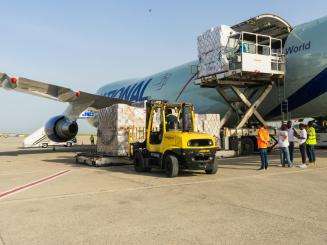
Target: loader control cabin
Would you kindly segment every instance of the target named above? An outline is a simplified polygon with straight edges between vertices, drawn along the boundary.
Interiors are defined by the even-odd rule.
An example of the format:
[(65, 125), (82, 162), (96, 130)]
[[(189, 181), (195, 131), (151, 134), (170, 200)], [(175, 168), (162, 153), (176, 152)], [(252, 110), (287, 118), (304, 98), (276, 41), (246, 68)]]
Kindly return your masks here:
[[(240, 119), (235, 127), (242, 129), (253, 115), (260, 122), (265, 123), (265, 121), (256, 109), (270, 92), (274, 83), (279, 86), (284, 88), (285, 68), (285, 56), (283, 51), (283, 47), (289, 34), (292, 29), (290, 25), (280, 17), (272, 14), (263, 14), (242, 22), (233, 26), (229, 26), (223, 25), (213, 28), (198, 36), (198, 55), (199, 59), (198, 70), (198, 79), (196, 83), (202, 87), (209, 87), (216, 88), (218, 92), (230, 106), (230, 111), (226, 113), (225, 118), (221, 121), (226, 122), (233, 113), (237, 113)], [(251, 100), (246, 92), (252, 87), (263, 88), (258, 90), (260, 94), (253, 96), (257, 100)], [(235, 100), (235, 94), (238, 99), (238, 101)]]

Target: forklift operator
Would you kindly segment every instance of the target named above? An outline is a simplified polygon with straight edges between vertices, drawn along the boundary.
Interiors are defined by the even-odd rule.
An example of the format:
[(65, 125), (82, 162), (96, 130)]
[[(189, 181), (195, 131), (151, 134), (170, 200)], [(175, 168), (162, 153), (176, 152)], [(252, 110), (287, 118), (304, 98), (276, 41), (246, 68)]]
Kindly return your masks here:
[(178, 123), (179, 125), (177, 117), (172, 113), (172, 109), (171, 108), (167, 108), (165, 112), (166, 120), (167, 124), (166, 122), (166, 129), (167, 131), (176, 130), (178, 129)]

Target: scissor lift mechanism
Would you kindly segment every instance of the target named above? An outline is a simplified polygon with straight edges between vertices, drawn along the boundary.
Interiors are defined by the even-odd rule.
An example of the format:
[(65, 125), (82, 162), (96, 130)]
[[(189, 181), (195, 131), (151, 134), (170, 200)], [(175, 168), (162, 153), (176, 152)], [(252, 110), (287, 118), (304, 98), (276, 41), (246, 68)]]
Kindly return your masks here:
[[(238, 112), (241, 107), (242, 102), (246, 107), (246, 111), (243, 111), (243, 115), (241, 120), (237, 123), (236, 129), (243, 128), (247, 121), (254, 115), (260, 123), (266, 124), (266, 122), (257, 109), (272, 89), (273, 83), (268, 83), (264, 88), (257, 99), (253, 102), (249, 102), (251, 101), (239, 87), (234, 85), (224, 86), (217, 86), (217, 90), (220, 94), (230, 106), (230, 108), (220, 122), (222, 127), (230, 118), (234, 112)], [(230, 100), (228, 96), (225, 91), (226, 87), (232, 89), (238, 97), (240, 101), (236, 101)]]

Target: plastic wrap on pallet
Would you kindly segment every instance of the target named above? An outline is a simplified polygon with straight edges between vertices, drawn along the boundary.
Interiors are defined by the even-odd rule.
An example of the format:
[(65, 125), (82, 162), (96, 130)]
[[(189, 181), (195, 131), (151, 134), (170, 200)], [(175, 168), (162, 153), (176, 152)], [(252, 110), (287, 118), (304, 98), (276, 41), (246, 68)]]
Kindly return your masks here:
[(217, 143), (221, 142), (220, 141), (220, 115), (218, 114), (195, 114), (195, 120), (196, 130), (199, 132), (207, 133), (213, 135), (217, 138)]
[(199, 67), (199, 77), (209, 76), (210, 75), (226, 71), (229, 69), (229, 62), (227, 58), (226, 52), (226, 48), (230, 35), (235, 33), (230, 27), (225, 25), (223, 25), (216, 27), (212, 28), (199, 36), (198, 35), (197, 42), (198, 47)]
[(139, 128), (144, 127), (145, 123), (145, 108), (138, 108), (122, 104), (117, 104), (110, 107), (99, 110), (99, 122), (97, 140), (97, 152), (113, 156), (129, 156), (129, 131), (133, 128)]

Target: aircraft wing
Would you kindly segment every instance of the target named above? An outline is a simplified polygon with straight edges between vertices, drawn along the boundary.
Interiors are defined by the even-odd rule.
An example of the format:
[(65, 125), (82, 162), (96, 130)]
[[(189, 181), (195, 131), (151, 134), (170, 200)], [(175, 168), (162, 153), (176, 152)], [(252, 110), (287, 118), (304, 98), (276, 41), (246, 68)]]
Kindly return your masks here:
[(74, 91), (68, 88), (55, 85), (43, 82), (33, 80), (21, 77), (10, 77), (5, 73), (0, 73), (0, 86), (8, 90), (13, 90), (45, 98), (62, 102), (68, 102), (69, 106), (64, 113), (67, 117), (73, 120), (76, 120), (82, 112), (86, 109), (90, 107), (95, 109), (99, 109), (111, 106), (111, 105), (121, 103), (128, 104), (132, 104), (129, 101), (120, 99), (112, 98), (80, 91)]

